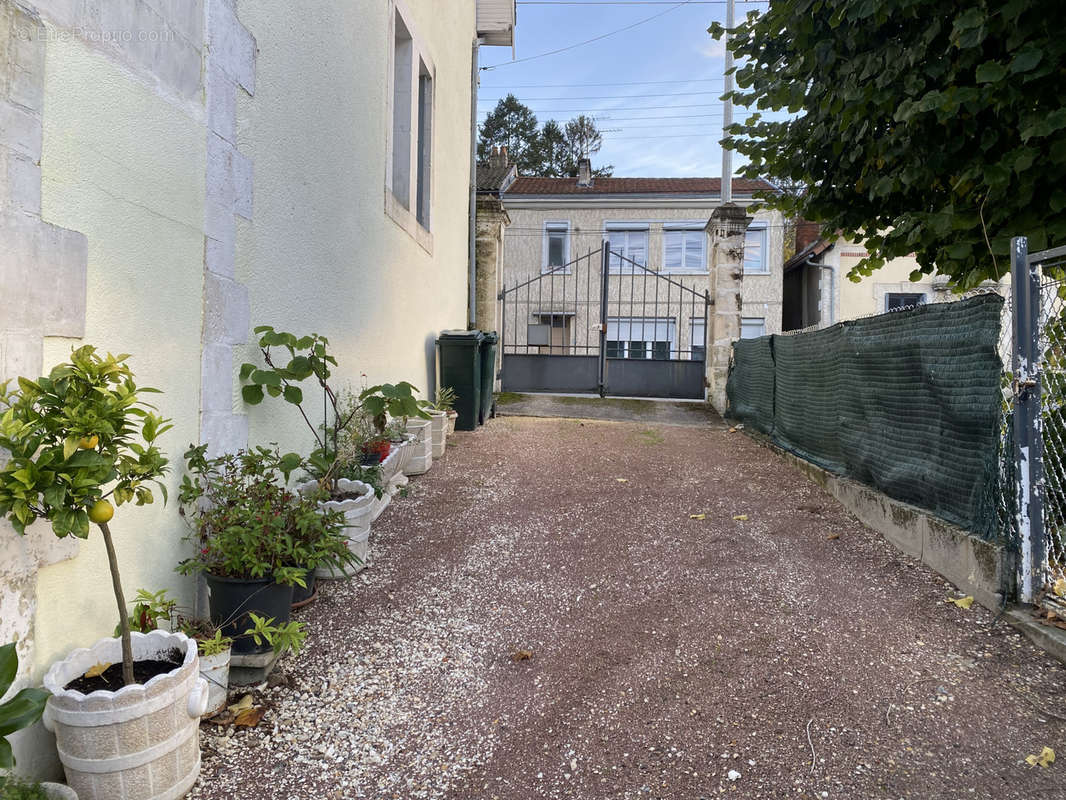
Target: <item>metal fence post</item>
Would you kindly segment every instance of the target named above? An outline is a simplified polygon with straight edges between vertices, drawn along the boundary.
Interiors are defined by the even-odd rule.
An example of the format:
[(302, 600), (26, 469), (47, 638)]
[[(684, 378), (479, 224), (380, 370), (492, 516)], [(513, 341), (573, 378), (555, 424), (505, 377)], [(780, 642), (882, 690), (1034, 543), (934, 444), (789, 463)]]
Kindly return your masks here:
[(1014, 236), (1011, 241), (1012, 305), (1013, 332), (1014, 412), (1013, 417), (1016, 507), (1016, 522), (1020, 544), (1019, 593), (1021, 602), (1032, 603), (1043, 588), (1045, 556), (1043, 505), (1043, 447), (1041, 417), (1040, 353), (1040, 316), (1041, 303), (1039, 269), (1029, 264), (1027, 238)]
[(608, 312), (607, 308), (609, 300), (608, 291), (608, 281), (610, 252), (609, 241), (605, 238), (602, 243), (601, 268), (601, 287), (600, 328), (599, 343), (600, 347), (599, 360), (599, 393), (601, 398), (606, 396), (607, 390), (607, 373), (606, 344), (608, 317)]

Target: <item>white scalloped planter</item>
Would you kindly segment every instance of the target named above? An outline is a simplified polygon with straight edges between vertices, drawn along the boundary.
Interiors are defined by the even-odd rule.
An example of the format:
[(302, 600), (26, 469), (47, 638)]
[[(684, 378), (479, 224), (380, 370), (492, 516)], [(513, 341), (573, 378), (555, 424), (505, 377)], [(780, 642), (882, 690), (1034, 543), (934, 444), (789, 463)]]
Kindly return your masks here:
[(44, 791), (50, 800), (78, 800), (78, 794), (70, 787), (62, 784), (51, 782), (43, 782), (39, 785)]
[(405, 473), (408, 466), (414, 453), (414, 449), (412, 445), (414, 438), (411, 434), (404, 434), (404, 438), (402, 442), (393, 446), (399, 450), (399, 455), (396, 473), (389, 482), (387, 488), (388, 493), (393, 496), (398, 492), (400, 488), (407, 485), (409, 481)]
[(410, 445), (413, 451), (410, 461), (405, 470), (405, 474), (409, 476), (422, 475), (431, 468), (433, 462), (431, 420), (415, 419), (409, 419), (406, 424), (406, 430), (415, 437)]
[[(361, 481), (338, 479), (337, 488), (341, 493), (358, 494), (356, 498), (341, 500), (331, 500), (319, 503), (319, 508), (324, 511), (338, 511), (344, 514), (346, 525), (346, 534), (349, 550), (360, 559), (361, 563), (345, 570), (328, 567), (319, 567), (315, 572), (316, 578), (327, 579), (336, 579), (350, 577), (364, 568), (369, 556), (368, 542), (375, 500), (375, 495), (373, 487)], [(302, 495), (318, 490), (318, 483), (312, 480), (299, 485), (297, 489)]]
[(439, 459), (443, 457), (446, 447), (448, 421), (447, 414), (442, 411), (430, 410), (429, 413), (431, 417), (431, 446), (432, 456), (434, 460)]
[(449, 436), (455, 433), (457, 418), (458, 420), (458, 413), (453, 410), (449, 410), (446, 412), (447, 418), (447, 435)]
[(200, 657), (199, 669), (201, 676), (206, 682), (208, 690), (208, 698), (206, 708), (203, 716), (212, 716), (220, 712), (226, 705), (228, 697), (228, 685), (231, 656), (231, 650), (228, 648), (222, 652), (214, 655)]
[(198, 725), (208, 700), (207, 684), (200, 675), (196, 643), (182, 634), (155, 631), (148, 634), (132, 633), (134, 660), (151, 660), (172, 649), (185, 653), (182, 665), (141, 685), (126, 686), (114, 691), (99, 690), (88, 694), (62, 688), (97, 664), (121, 662), (121, 641), (116, 638), (103, 639), (88, 649), (77, 649), (65, 659), (52, 665), (44, 679), (44, 686), (51, 694), (44, 713), (45, 728), (55, 733), (58, 751), (69, 785), (82, 800), (178, 800), (191, 788), (200, 771)]

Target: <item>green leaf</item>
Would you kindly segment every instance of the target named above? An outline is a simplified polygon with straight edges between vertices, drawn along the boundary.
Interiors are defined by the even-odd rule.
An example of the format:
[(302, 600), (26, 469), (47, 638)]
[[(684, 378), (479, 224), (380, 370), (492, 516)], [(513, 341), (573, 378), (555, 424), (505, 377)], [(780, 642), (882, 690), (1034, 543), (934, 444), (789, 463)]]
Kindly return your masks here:
[(0, 736), (0, 769), (9, 769), (13, 768), (15, 764), (12, 749), (10, 743), (4, 738)]
[(50, 693), (42, 689), (32, 688), (27, 688), (20, 691), (10, 700), (0, 705), (0, 740), (10, 734), (34, 724), (41, 716)]
[(256, 384), (270, 386), (280, 386), (282, 382), (281, 378), (275, 371), (266, 371), (256, 369), (251, 376), (251, 380)]
[(975, 78), (978, 83), (990, 83), (1000, 81), (1007, 76), (1008, 72), (1007, 67), (995, 61), (988, 61), (979, 65), (975, 73)]
[(302, 391), (298, 386), (289, 385), (284, 388), (284, 396), (285, 400), (292, 404), (297, 405), (301, 404), (303, 398)]
[(1031, 71), (1039, 64), (1043, 57), (1043, 52), (1035, 47), (1028, 47), (1018, 52), (1012, 60), (1010, 66), (1010, 72), (1014, 74)]
[(256, 365), (249, 363), (243, 363), (240, 368), (239, 377), (242, 382), (247, 380), (257, 368)]
[(10, 643), (0, 646), (0, 697), (6, 694), (13, 682), (17, 674), (18, 662), (16, 643)]
[(253, 384), (251, 385), (246, 385), (242, 387), (242, 397), (245, 402), (251, 405), (256, 405), (262, 402), (264, 398), (264, 392), (262, 386)]

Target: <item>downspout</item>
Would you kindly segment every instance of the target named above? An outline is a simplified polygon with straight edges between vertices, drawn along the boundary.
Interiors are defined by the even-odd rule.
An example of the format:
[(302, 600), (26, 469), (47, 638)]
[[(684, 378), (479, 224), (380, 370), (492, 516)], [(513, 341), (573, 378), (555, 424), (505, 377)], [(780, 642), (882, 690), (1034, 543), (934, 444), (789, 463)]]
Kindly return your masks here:
[(475, 37), (472, 47), (471, 90), (471, 142), (470, 165), (469, 208), (468, 280), (468, 329), (477, 329), (476, 308), (477, 296), (476, 281), (476, 195), (477, 181), (476, 177), (478, 132), (477, 123), (477, 107), (479, 76), (479, 49), (483, 39)]
[[(804, 266), (816, 267), (829, 272), (828, 320), (825, 321), (825, 325), (830, 325), (834, 324), (835, 318), (835, 296), (835, 271), (832, 265), (827, 265), (812, 260), (815, 256), (808, 256), (806, 260), (802, 262)], [(807, 287), (804, 282), (804, 289)], [(822, 321), (818, 320), (821, 326)]]

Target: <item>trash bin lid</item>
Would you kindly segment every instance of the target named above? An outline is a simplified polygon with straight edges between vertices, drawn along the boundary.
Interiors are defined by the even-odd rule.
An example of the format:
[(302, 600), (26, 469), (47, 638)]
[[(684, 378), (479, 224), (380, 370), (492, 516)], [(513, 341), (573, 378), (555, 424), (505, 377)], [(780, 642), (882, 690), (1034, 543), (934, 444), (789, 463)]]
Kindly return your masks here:
[(478, 345), (484, 337), (483, 332), (476, 330), (446, 330), (441, 332), (437, 340), (438, 344), (446, 342), (452, 345), (464, 345), (471, 346)]
[(499, 338), (496, 331), (482, 331), (484, 338), (485, 342), (489, 344), (496, 344)]

